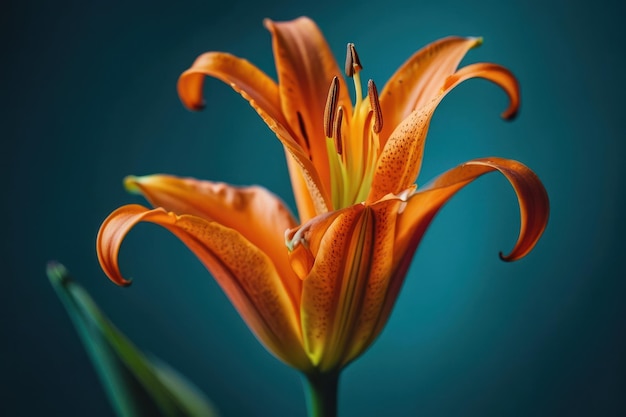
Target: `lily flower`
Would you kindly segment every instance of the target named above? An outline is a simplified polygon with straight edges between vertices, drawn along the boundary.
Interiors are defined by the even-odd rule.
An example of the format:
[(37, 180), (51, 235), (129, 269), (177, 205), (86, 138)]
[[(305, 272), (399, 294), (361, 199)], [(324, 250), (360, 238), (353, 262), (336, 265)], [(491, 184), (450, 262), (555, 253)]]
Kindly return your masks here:
[(547, 224), (549, 205), (546, 190), (531, 169), (516, 161), (495, 157), (472, 160), (453, 168), (419, 189), (415, 184), (421, 165), (426, 135), (433, 112), (445, 95), (466, 79), (481, 77), (502, 87), (511, 102), (502, 117), (512, 119), (519, 107), (519, 86), (512, 73), (502, 66), (484, 62), (457, 68), (467, 52), (482, 42), (480, 38), (447, 37), (428, 45), (409, 58), (379, 92), (373, 80), (367, 82), (366, 94), (361, 82), (362, 64), (353, 44), (348, 44), (345, 74), (354, 83), (355, 103), (351, 102), (346, 81), (324, 37), (313, 21), (303, 17), (287, 22), (264, 21), (271, 33), (278, 83), (248, 61), (224, 52), (202, 53), (178, 81), (178, 91), (183, 104), (196, 111), (204, 107), (203, 86), (206, 75), (223, 81), (243, 96), (277, 136), (285, 151), (298, 212), (297, 220), (280, 198), (261, 187), (235, 187), (228, 184), (162, 175), (126, 178), (126, 189), (142, 194), (155, 208), (132, 204), (117, 209), (103, 222), (97, 240), (97, 255), (105, 273), (115, 284), (129, 285), (118, 268), (118, 252), (125, 235), (139, 222), (152, 222), (169, 230), (190, 248), (215, 278), (253, 333), (270, 352), (307, 376), (314, 387), (311, 401), (318, 415), (334, 415), (333, 406), (337, 374), (370, 346), (387, 322), (418, 244), (439, 209), (460, 189), (485, 173), (498, 172), (504, 175), (517, 194), (522, 222), (517, 242), (503, 260), (514, 261), (531, 252)]

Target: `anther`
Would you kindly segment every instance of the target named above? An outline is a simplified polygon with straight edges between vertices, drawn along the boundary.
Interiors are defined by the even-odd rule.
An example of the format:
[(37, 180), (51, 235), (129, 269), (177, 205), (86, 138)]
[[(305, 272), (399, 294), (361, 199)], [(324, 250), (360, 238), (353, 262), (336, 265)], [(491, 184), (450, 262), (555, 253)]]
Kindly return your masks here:
[(333, 123), (335, 118), (335, 114), (337, 109), (337, 101), (339, 94), (339, 85), (338, 78), (335, 76), (332, 80), (328, 95), (324, 112), (324, 130), (325, 134), (328, 138), (332, 137)]
[(354, 45), (353, 43), (347, 43), (347, 49), (345, 67), (345, 72), (348, 77), (352, 77), (356, 71), (357, 72), (361, 70), (362, 66)]
[(368, 94), (370, 101), (371, 107), (374, 114), (374, 120), (373, 131), (378, 134), (382, 129), (383, 124), (382, 111), (379, 100), (378, 92), (374, 81), (370, 79), (368, 82)]
[(342, 155), (343, 149), (343, 145), (341, 132), (343, 115), (344, 110), (342, 106), (338, 106), (336, 117), (333, 127), (333, 131), (334, 129), (333, 135), (335, 143), (335, 147), (338, 155)]

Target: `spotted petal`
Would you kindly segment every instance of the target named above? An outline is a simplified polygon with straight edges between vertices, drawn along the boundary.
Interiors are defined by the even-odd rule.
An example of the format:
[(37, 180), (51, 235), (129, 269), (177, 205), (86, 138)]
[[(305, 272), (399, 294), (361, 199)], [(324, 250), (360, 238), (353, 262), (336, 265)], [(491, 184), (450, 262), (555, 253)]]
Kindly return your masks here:
[(395, 228), (394, 221), (396, 202), (394, 206), (388, 204), (382, 209), (382, 203), (375, 208), (363, 205), (357, 205), (314, 219), (298, 231), (297, 236), (301, 241), (295, 251), (300, 250), (299, 257), (305, 259), (307, 255), (314, 260), (303, 282), (302, 311), (302, 325), (306, 350), (314, 365), (321, 371), (328, 371), (345, 364), (364, 350), (371, 328), (376, 324), (377, 310), (382, 302), (391, 266)]
[(307, 369), (310, 365), (303, 351), (299, 325), (299, 312), (294, 307), (270, 258), (236, 231), (213, 221), (190, 215), (176, 215), (161, 208), (151, 210), (139, 205), (125, 205), (111, 213), (101, 226), (97, 240), (97, 250), (100, 263), (104, 271), (111, 280), (123, 286), (131, 283), (120, 274), (118, 262), (118, 252), (124, 237), (138, 222), (148, 222), (157, 224), (167, 229), (179, 238), (200, 260), (214, 277), (249, 327), (257, 337), (267, 348), (285, 362), (299, 369)]
[(299, 209), (310, 216), (327, 211), (330, 206), (330, 201), (323, 183), (311, 159), (306, 145), (285, 118), (282, 111), (279, 89), (275, 82), (257, 67), (245, 60), (226, 53), (214, 52), (209, 52), (199, 56), (190, 68), (181, 74), (178, 83), (178, 89), (179, 95), (184, 104), (191, 109), (198, 110), (204, 107), (203, 93), (204, 77), (209, 76), (214, 77), (229, 85), (246, 99), (280, 140), (288, 154), (294, 160), (290, 164), (290, 170), (299, 180), (300, 185), (306, 185), (307, 193), (295, 191)]
[(381, 331), (389, 315), (397, 297), (411, 262), (412, 256), (433, 218), (451, 197), (462, 188), (486, 173), (497, 171), (504, 175), (511, 184), (517, 196), (520, 209), (520, 230), (517, 243), (507, 256), (500, 255), (503, 260), (510, 261), (518, 260), (528, 254), (536, 244), (546, 227), (549, 215), (549, 202), (547, 192), (536, 174), (520, 162), (502, 158), (491, 157), (469, 161), (446, 172), (411, 196), (398, 217), (396, 243), (394, 248), (393, 265), (394, 276), (392, 277), (376, 328), (372, 333), (372, 339)]
[(285, 230), (295, 227), (296, 223), (287, 207), (278, 197), (264, 188), (259, 186), (243, 187), (236, 187), (223, 183), (196, 180), (192, 178), (180, 178), (168, 175), (152, 175), (141, 177), (128, 177), (125, 181), (126, 187), (132, 191), (137, 191), (144, 195), (154, 207), (162, 207), (166, 210), (181, 214), (188, 214), (217, 222), (224, 226), (235, 230), (269, 256), (277, 269), (278, 273), (294, 304), (294, 308), (300, 304), (301, 282), (294, 273), (290, 265), (284, 241)]
[(398, 194), (415, 183), (421, 167), (425, 141), (430, 121), (435, 110), (438, 105), (448, 92), (465, 80), (476, 77), (484, 78), (497, 84), (507, 93), (510, 101), (509, 106), (503, 114), (504, 118), (510, 118), (515, 114), (519, 106), (519, 87), (517, 81), (511, 72), (505, 68), (496, 64), (480, 63), (466, 66), (447, 78), (440, 93), (424, 106), (414, 111), (394, 130), (386, 144), (379, 158), (367, 202), (372, 203), (380, 199), (387, 194)]
[(399, 124), (413, 111), (425, 105), (434, 97), (438, 95), (447, 77), (455, 72), (461, 60), (470, 49), (481, 44), (481, 38), (447, 37), (434, 42), (424, 47), (408, 59), (395, 73), (386, 84), (380, 95), (380, 102), (385, 121), (382, 132), (380, 134), (381, 146), (383, 146), (395, 128)]
[(346, 86), (336, 61), (323, 35), (315, 23), (307, 17), (301, 17), (287, 22), (274, 22), (268, 19), (263, 22), (272, 35), (272, 41), (278, 77), (282, 111), (288, 123), (303, 140), (317, 169), (325, 188), (330, 190), (330, 175), (323, 123), (324, 111), (329, 88), (334, 76), (339, 77), (339, 104), (350, 110), (351, 105)]
[[(504, 175), (511, 184), (517, 196), (520, 210), (520, 230), (517, 242), (514, 247), (508, 255), (501, 255), (502, 259), (508, 261), (518, 260), (525, 256), (533, 249), (546, 227), (549, 215), (549, 201), (547, 193), (542, 183), (535, 173), (523, 164), (513, 160), (495, 157), (471, 160), (446, 172), (424, 187), (410, 199), (402, 216), (402, 220), (414, 224), (415, 218), (427, 216), (427, 212), (434, 214), (456, 192), (482, 175), (490, 172), (497, 171)], [(411, 228), (400, 225), (400, 230), (408, 230)], [(406, 237), (402, 235), (398, 235), (399, 240)]]

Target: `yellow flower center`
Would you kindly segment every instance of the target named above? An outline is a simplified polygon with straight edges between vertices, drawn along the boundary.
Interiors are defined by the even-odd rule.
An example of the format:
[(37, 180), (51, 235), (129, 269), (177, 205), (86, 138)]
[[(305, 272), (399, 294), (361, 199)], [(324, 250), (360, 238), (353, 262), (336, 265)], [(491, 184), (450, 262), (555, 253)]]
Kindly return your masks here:
[(352, 114), (346, 114), (344, 107), (338, 103), (339, 91), (339, 83), (337, 77), (333, 79), (329, 92), (324, 115), (324, 123), (331, 178), (331, 196), (334, 209), (340, 209), (364, 201), (369, 192), (380, 151), (379, 134), (382, 128), (382, 115), (376, 87), (373, 81), (369, 79), (367, 96), (369, 100), (364, 100), (359, 71), (362, 69), (357, 53), (352, 43), (347, 45), (346, 76), (353, 78), (355, 91), (355, 101)]

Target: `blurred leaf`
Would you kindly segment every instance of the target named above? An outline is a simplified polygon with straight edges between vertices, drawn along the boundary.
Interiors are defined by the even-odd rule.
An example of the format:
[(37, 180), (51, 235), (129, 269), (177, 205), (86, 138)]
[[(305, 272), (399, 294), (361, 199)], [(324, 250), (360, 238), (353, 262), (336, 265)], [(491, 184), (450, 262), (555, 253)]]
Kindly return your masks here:
[(91, 359), (114, 409), (120, 417), (216, 417), (217, 413), (206, 397), (193, 385), (173, 369), (158, 359), (144, 355), (104, 315), (86, 291), (72, 280), (64, 266), (53, 262), (48, 265), (47, 274), (59, 297), (65, 306)]

